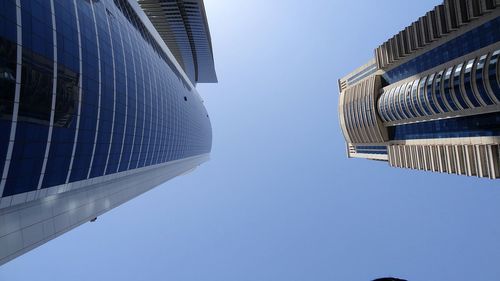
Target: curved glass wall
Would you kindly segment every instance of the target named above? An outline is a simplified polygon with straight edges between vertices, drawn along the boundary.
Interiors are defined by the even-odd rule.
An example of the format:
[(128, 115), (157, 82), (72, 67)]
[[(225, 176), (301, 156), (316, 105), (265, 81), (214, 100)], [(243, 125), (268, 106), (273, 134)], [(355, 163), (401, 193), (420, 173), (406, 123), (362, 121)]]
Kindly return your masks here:
[(492, 99), (489, 96), (483, 82), (483, 71), (486, 60), (488, 56), (489, 55), (484, 55), (479, 58), (479, 59), (475, 67), (475, 84), (481, 98), (484, 104), (488, 105), (492, 105), (493, 103)]
[(437, 114), (440, 112), (438, 108), (437, 107), (435, 97), (432, 90), (433, 89), (434, 79), (436, 75), (437, 74), (433, 74), (429, 76), (427, 80), (426, 91), (426, 95), (428, 103), (430, 107), (435, 114)]
[(465, 69), (463, 79), (463, 85), (466, 96), (469, 101), (472, 105), (472, 107), (479, 107), (481, 106), (478, 100), (473, 91), (473, 89), (471, 81), (471, 74), (475, 59), (473, 59), (468, 61), (465, 67)]
[(385, 122), (392, 122), (411, 119), (423, 116), (429, 116), (467, 109), (499, 104), (500, 87), (498, 71), (499, 65), (500, 49), (493, 52), (457, 65), (406, 83), (385, 90), (379, 100), (378, 107), (380, 115)]
[(500, 65), (499, 60), (500, 54), (500, 50), (496, 50), (492, 55), (489, 62), (488, 67), (488, 75), (489, 85), (492, 92), (494, 93), (497, 100), (500, 100)]
[(468, 109), (469, 107), (468, 103), (466, 101), (466, 97), (464, 97), (464, 94), (460, 85), (461, 85), (461, 75), (463, 68), (464, 63), (461, 63), (455, 67), (452, 78), (452, 82), (451, 83), (453, 86), (453, 94), (456, 98), (458, 102), (458, 104), (461, 109)]
[(432, 113), (429, 106), (428, 107), (428, 102), (426, 98), (425, 91), (425, 87), (428, 77), (424, 77), (420, 79), (420, 82), (418, 88), (418, 94), (417, 94), (419, 102), (423, 109), (424, 115), (428, 115), (432, 114)]
[(454, 98), (455, 98), (455, 94), (453, 93), (453, 89), (451, 80), (451, 75), (454, 68), (452, 67), (451, 67), (446, 70), (444, 77), (443, 86), (443, 91), (445, 99), (444, 99), (451, 108), (452, 111), (457, 111), (458, 107), (456, 106)]
[[(211, 152), (211, 125), (206, 111), (196, 91), (184, 78), (135, 13), (126, 1), (101, 0), (89, 1), (25, 0), (17, 7), (14, 1), (2, 1), (3, 15), (0, 19), (0, 124), (0, 172), (4, 173), (0, 185), (3, 197), (163, 163)], [(16, 76), (16, 65), (22, 65), (20, 76)], [(12, 129), (14, 141), (8, 141)], [(14, 102), (17, 89), (18, 103)]]
[(436, 104), (438, 105), (440, 113), (444, 113), (449, 112), (449, 111), (445, 104), (443, 100), (442, 93), (442, 85), (443, 75), (444, 71), (442, 70), (436, 74), (434, 81), (433, 96), (437, 102)]

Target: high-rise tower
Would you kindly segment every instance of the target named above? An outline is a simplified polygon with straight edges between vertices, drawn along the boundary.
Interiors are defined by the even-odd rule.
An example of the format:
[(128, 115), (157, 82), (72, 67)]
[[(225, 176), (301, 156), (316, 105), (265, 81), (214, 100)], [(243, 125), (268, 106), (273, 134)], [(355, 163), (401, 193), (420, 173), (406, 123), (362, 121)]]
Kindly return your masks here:
[(388, 161), (390, 166), (395, 167), (500, 179), (500, 0), (445, 0), (443, 4), (437, 6), (376, 49), (373, 59), (339, 81), (340, 98), (339, 107), (339, 117), (343, 133), (347, 143), (347, 153), (349, 157)]
[(0, 0), (0, 265), (129, 200), (174, 177), (190, 171), (208, 159), (212, 143), (212, 134), (209, 116), (195, 87), (197, 82), (217, 82), (209, 29), (202, 0), (178, 1), (152, 0)]

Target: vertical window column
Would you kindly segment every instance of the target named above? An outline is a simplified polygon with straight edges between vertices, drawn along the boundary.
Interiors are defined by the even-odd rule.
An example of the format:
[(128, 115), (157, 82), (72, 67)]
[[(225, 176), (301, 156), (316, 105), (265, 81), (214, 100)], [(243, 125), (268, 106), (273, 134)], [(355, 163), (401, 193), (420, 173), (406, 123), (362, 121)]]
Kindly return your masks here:
[[(148, 72), (149, 91), (150, 95), (150, 99), (147, 107), (149, 112), (150, 112), (149, 117), (149, 127), (147, 132), (147, 134), (148, 132), (147, 147), (144, 159), (143, 166), (146, 166), (150, 150), (151, 142), (151, 137), (153, 128), (153, 112), (152, 108), (153, 104), (153, 95), (154, 95), (153, 91), (151, 78), (152, 72)], [(152, 65), (152, 63), (150, 59), (150, 56), (148, 56), (148, 65)]]
[(52, 23), (53, 49), (53, 67), (52, 90), (51, 109), (47, 140), (43, 162), (39, 179), (37, 189), (41, 189), (46, 170), (49, 154), (51, 147), (52, 137), (54, 125), (54, 121), (55, 109), (57, 93), (57, 81), (58, 65), (57, 42), (57, 28), (56, 24), (55, 15), (54, 0), (50, 0), (51, 15)]
[(106, 160), (103, 174), (106, 175), (107, 173), (107, 167), (108, 167), (111, 150), (114, 138), (114, 131), (116, 119), (116, 67), (115, 62), (114, 45), (111, 30), (109, 19), (110, 17), (109, 11), (106, 8), (106, 16), (105, 14), (106, 21), (109, 37), (111, 48), (112, 69), (113, 81), (113, 98), (112, 121), (111, 126), (109, 146), (108, 145)]
[(101, 60), (100, 49), (99, 34), (95, 10), (93, 1), (90, 1), (90, 5), (91, 7), (94, 24), (94, 28), (96, 33), (97, 55), (98, 59), (98, 103), (97, 110), (96, 131), (93, 146), (91, 159), (87, 175), (87, 179), (90, 178), (91, 173), (94, 161), (97, 142), (99, 135), (99, 126), (100, 120), (101, 108), (102, 96), (101, 98), (102, 90), (102, 83)]
[[(142, 88), (143, 96), (142, 100), (143, 112), (142, 116), (143, 118), (142, 127), (141, 140), (139, 148), (139, 152), (137, 161), (136, 168), (142, 167), (143, 166), (139, 166), (143, 148), (144, 146), (144, 136), (145, 132), (146, 116), (146, 89), (144, 72), (144, 68), (143, 63), (142, 61), (143, 57), (141, 53), (139, 53), (140, 62), (142, 78), (142, 83), (143, 87)], [(139, 49), (139, 46), (137, 46), (138, 50), (143, 50), (141, 49), (143, 48)]]
[(487, 70), (487, 79), (489, 83), (487, 83), (488, 86), (491, 91), (495, 96), (498, 103), (496, 104), (500, 104), (500, 65), (499, 60), (500, 54), (500, 50), (496, 50), (491, 56), (488, 63), (486, 64), (488, 65)]
[(22, 38), (23, 38), (22, 33), (21, 5), (20, 0), (16, 0), (16, 21), (17, 25), (16, 29), (17, 35), (16, 65), (16, 71), (14, 99), (13, 107), (12, 120), (8, 146), (7, 151), (5, 162), (0, 183), (0, 197), (4, 196), (3, 195), (9, 170), (14, 146), (17, 127), (17, 122), (19, 109), (20, 97), (21, 83), (22, 61), (23, 52), (22, 45), (23, 45)]
[[(155, 108), (156, 114), (155, 120), (153, 128), (154, 132), (155, 132), (154, 137), (150, 158), (148, 162), (148, 166), (154, 164), (153, 159), (154, 159), (157, 152), (157, 140), (159, 128), (159, 97), (158, 76), (158, 72), (157, 68), (156, 63), (154, 60), (150, 66), (152, 71), (151, 72), (154, 76), (154, 80), (153, 78), (155, 89), (153, 93), (154, 99), (151, 104)], [(154, 111), (152, 108), (152, 112)]]
[(132, 44), (131, 36), (129, 31), (126, 31), (129, 42), (129, 45), (131, 49), (132, 59), (133, 65), (133, 69), (135, 84), (135, 116), (134, 125), (132, 145), (128, 163), (127, 166), (127, 170), (130, 170), (134, 150), (135, 146), (135, 141), (137, 132), (138, 114), (138, 81), (137, 72), (135, 59), (135, 54), (134, 54), (137, 47)]
[[(159, 125), (160, 130), (159, 141), (156, 159), (154, 160), (154, 164), (158, 164), (163, 162), (162, 161), (161, 157), (163, 152), (165, 126), (164, 121), (165, 110), (164, 107), (164, 94), (165, 96), (164, 79), (159, 79), (160, 84), (160, 88), (158, 92), (157, 93), (159, 97), (159, 109), (160, 127)], [(161, 74), (161, 66), (162, 65), (158, 64), (158, 77), (161, 77), (160, 72)]]
[(120, 154), (116, 172), (118, 172), (120, 167), (123, 156), (125, 144), (126, 134), (127, 129), (128, 103), (128, 98), (129, 94), (128, 89), (128, 76), (127, 59), (125, 55), (125, 49), (121, 28), (119, 23), (117, 26), (120, 39), (122, 48), (122, 52), (125, 70), (124, 69), (125, 77), (125, 116), (123, 134), (121, 145)]
[(78, 8), (76, 1), (78, 0), (73, 0), (74, 11), (76, 16), (76, 23), (78, 39), (79, 66), (79, 72), (78, 95), (78, 104), (76, 126), (73, 145), (71, 158), (68, 171), (66, 178), (66, 184), (69, 183), (70, 178), (73, 168), (73, 166), (79, 133), (80, 123), (81, 118), (82, 96), (82, 89), (83, 73), (82, 42), (80, 25)]

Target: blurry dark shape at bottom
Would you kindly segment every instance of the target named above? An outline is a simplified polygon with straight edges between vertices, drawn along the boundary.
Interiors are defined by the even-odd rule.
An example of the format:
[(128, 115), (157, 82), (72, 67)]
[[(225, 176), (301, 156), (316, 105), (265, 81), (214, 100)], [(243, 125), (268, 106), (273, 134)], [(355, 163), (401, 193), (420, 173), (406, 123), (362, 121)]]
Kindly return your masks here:
[(381, 278), (373, 280), (374, 281), (406, 281), (408, 280), (396, 278), (390, 277), (386, 277), (388, 278)]

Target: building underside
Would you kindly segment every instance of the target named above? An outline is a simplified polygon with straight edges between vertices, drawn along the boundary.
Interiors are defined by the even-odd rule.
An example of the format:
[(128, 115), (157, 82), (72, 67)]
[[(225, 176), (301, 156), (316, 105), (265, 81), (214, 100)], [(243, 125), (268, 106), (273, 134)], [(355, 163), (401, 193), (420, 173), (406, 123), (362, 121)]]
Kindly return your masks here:
[(343, 133), (346, 140), (348, 157), (387, 161), (391, 167), (405, 168), (496, 179), (500, 176), (500, 1), (476, 0), (446, 0), (374, 50), (373, 59), (339, 81), (339, 117)]

